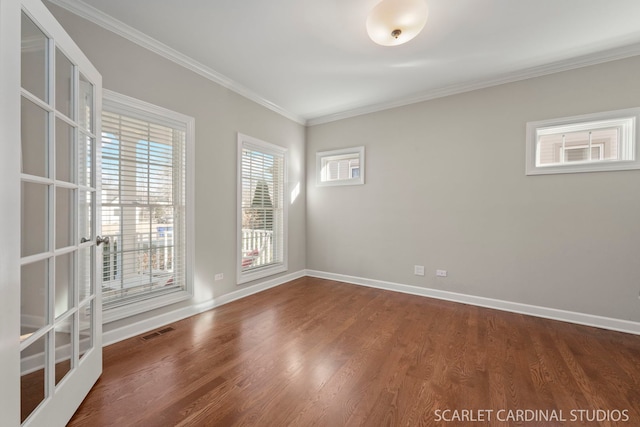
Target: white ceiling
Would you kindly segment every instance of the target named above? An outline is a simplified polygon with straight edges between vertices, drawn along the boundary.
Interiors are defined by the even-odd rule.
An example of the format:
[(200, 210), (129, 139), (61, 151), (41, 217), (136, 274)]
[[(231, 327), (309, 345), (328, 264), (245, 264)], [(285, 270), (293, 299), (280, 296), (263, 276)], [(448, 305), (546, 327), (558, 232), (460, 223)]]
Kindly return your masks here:
[(368, 38), (365, 28), (367, 13), (379, 0), (82, 0), (50, 0), (183, 64), (295, 120), (311, 124), (537, 75), (640, 54), (640, 0), (427, 0), (429, 17), (424, 31), (407, 44), (395, 47), (379, 47)]

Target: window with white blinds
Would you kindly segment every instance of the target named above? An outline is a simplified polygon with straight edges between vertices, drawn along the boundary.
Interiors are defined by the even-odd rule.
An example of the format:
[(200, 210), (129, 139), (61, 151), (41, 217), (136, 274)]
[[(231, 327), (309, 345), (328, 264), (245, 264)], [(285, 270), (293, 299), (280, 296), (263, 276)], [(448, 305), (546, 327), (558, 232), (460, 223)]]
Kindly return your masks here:
[(286, 163), (287, 149), (238, 133), (238, 248), (237, 275), (238, 283), (243, 283), (287, 270), (287, 208), (285, 187), (286, 183)]
[(193, 136), (193, 119), (125, 96), (107, 92), (103, 100), (101, 157), (102, 181), (101, 217), (103, 235), (109, 236), (109, 242), (103, 246), (102, 292), (105, 320), (113, 320), (188, 298), (191, 294), (191, 269), (188, 261), (192, 245), (190, 216), (192, 210), (188, 174), (192, 168), (189, 160)]

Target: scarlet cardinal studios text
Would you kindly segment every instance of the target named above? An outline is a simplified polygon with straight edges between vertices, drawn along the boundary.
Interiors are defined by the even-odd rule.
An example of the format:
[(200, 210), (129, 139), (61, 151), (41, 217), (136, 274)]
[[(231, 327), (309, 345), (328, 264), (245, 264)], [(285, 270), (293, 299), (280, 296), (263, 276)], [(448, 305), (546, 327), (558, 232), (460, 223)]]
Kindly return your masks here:
[(505, 422), (531, 422), (550, 421), (569, 422), (586, 421), (591, 422), (596, 421), (600, 422), (605, 421), (622, 422), (626, 422), (630, 420), (628, 410), (577, 409), (573, 409), (569, 411), (558, 410), (522, 409), (516, 409), (512, 410), (502, 409), (497, 410), (493, 409), (439, 409), (434, 411), (434, 420), (438, 422), (489, 422), (493, 420)]

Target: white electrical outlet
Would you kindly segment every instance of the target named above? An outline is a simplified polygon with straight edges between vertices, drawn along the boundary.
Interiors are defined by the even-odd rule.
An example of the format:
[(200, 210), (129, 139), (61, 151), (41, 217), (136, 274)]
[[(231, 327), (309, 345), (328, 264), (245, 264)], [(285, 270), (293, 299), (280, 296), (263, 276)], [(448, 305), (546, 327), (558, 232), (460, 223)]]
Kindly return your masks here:
[(447, 271), (445, 270), (436, 270), (436, 276), (439, 277), (447, 277)]
[(222, 273), (217, 273), (219, 274), (215, 274), (214, 280), (217, 281), (222, 280), (224, 278), (224, 274)]
[(425, 267), (423, 266), (418, 265), (414, 265), (414, 275), (423, 276), (425, 275)]

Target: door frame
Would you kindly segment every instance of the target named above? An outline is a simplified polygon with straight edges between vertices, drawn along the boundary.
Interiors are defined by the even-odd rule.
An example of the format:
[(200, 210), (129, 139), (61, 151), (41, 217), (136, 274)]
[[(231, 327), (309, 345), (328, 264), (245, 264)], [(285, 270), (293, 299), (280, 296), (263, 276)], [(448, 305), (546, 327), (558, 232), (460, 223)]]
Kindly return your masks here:
[(0, 382), (0, 413), (7, 426), (20, 426), (20, 419), (20, 260), (21, 233), (20, 228), (20, 152), (21, 148), (20, 133), (20, 55), (21, 35), (20, 31), (21, 5), (20, 0), (0, 0), (0, 195), (2, 202), (0, 206), (0, 222), (3, 226), (2, 237), (0, 243)]

